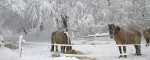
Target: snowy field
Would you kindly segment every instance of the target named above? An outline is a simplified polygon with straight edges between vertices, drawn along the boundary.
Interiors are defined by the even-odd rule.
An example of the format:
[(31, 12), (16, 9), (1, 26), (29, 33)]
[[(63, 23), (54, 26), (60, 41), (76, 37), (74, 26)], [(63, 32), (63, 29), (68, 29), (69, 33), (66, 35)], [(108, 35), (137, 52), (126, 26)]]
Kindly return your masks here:
[[(94, 34), (99, 33), (108, 32), (108, 24), (115, 24), (115, 26), (119, 26), (126, 29), (135, 29), (141, 32), (150, 27), (150, 0), (0, 0), (0, 35), (10, 35), (8, 34), (24, 35), (23, 39), (24, 38), (26, 42), (32, 42), (39, 43), (41, 44), (25, 43), (22, 46), (23, 50), (22, 51), (22, 55), (20, 59), (19, 54), (19, 49), (11, 49), (1, 46), (0, 47), (0, 60), (150, 60), (150, 46), (146, 47), (145, 45), (142, 45), (141, 50), (142, 56), (134, 56), (135, 52), (134, 46), (127, 46), (127, 58), (118, 58), (119, 56), (119, 51), (118, 47), (115, 42), (114, 39), (110, 39), (110, 37), (99, 37), (95, 39), (92, 37), (87, 38), (88, 35), (93, 36), (88, 34)], [(51, 44), (51, 39), (50, 39), (52, 32), (57, 31), (61, 31), (65, 29), (67, 29), (68, 32), (70, 36), (79, 35), (79, 37), (75, 36), (75, 39), (70, 42), (74, 45), (79, 45), (77, 46), (72, 46), (73, 50), (77, 51), (81, 53), (80, 55), (78, 54), (77, 56), (89, 56), (87, 57), (81, 57), (71, 56), (73, 57), (64, 56), (65, 54), (58, 52), (50, 52)], [(142, 43), (140, 44), (145, 44), (145, 40), (146, 39), (142, 38)], [(55, 54), (61, 56), (56, 57)], [(1, 36), (0, 38), (0, 45), (1, 43)], [(10, 38), (9, 36), (5, 39)], [(104, 34), (101, 35), (105, 35), (105, 33)], [(12, 40), (14, 39), (9, 39)]]
[[(99, 37), (98, 39), (97, 37), (95, 41), (94, 38), (87, 38), (89, 39), (85, 38), (79, 39), (79, 38), (72, 41), (72, 44), (77, 45), (83, 45), (81, 46), (73, 46), (73, 48), (74, 50), (82, 52), (85, 55), (89, 55), (91, 59), (86, 58), (84, 59), (79, 58), (75, 57), (70, 57), (62, 56), (62, 55), (59, 57), (53, 57), (52, 55), (56, 53), (57, 52), (50, 52), (50, 47), (51, 49), (50, 43), (46, 42), (42, 42), (42, 44), (23, 44), (22, 57), (20, 58), (18, 57), (19, 55), (17, 48), (16, 50), (12, 50), (8, 48), (2, 47), (0, 49), (0, 60), (150, 60), (150, 53), (149, 49), (150, 51), (150, 46), (146, 47), (145, 45), (142, 45), (142, 56), (134, 56), (135, 51), (133, 46), (127, 46), (127, 53), (130, 53), (127, 56), (127, 58), (118, 58), (119, 54), (119, 51), (117, 46), (116, 45), (114, 40), (109, 37)], [(142, 44), (145, 44), (145, 40), (143, 38), (142, 40)], [(62, 54), (61, 52), (60, 54)], [(89, 45), (91, 46), (88, 46)], [(97, 46), (94, 46), (95, 45)]]

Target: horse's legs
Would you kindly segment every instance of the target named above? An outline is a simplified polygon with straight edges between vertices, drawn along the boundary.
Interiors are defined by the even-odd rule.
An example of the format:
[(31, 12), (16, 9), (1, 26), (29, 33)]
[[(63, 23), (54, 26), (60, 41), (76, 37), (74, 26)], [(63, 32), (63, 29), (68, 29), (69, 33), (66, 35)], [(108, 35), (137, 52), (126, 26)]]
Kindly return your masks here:
[(65, 53), (66, 46), (64, 46), (63, 51)]
[(149, 41), (150, 39), (147, 39), (147, 44), (149, 44)]
[(134, 56), (137, 55), (138, 55), (138, 46), (136, 45), (134, 45), (136, 52)]
[(137, 47), (138, 51), (138, 56), (139, 56), (143, 55), (141, 53), (141, 45), (137, 45), (138, 49)]
[[(123, 50), (125, 54), (126, 52), (126, 46), (123, 46)], [(127, 58), (127, 55), (124, 55), (124, 58)]]
[[(54, 51), (54, 45), (51, 45), (51, 51)], [(53, 37), (51, 40), (51, 44), (54, 44)]]
[(63, 46), (61, 46), (61, 52), (63, 52)]
[(146, 46), (150, 45), (149, 44), (149, 39), (145, 37), (146, 42)]
[(54, 51), (54, 45), (51, 45), (51, 51)]
[[(118, 46), (120, 54), (122, 54), (122, 51), (121, 46)], [(119, 58), (123, 57), (124, 56), (120, 55)]]
[(56, 51), (58, 51), (58, 46), (56, 44)]
[(65, 46), (61, 46), (61, 52), (64, 53), (65, 53)]

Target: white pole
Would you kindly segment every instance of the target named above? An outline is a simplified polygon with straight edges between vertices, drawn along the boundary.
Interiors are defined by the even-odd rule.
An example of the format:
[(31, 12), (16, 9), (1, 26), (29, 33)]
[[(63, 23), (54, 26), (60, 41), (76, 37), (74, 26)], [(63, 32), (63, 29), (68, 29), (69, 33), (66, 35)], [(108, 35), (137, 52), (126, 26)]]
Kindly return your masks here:
[(3, 38), (1, 34), (1, 39), (3, 42)]
[(74, 33), (72, 31), (72, 41), (74, 38)]
[(20, 35), (19, 40), (19, 57), (21, 57), (22, 49), (22, 45), (23, 35)]
[(120, 46), (121, 48), (122, 53), (120, 54), (124, 54), (123, 47), (124, 46)]
[(94, 37), (94, 40), (96, 40), (96, 34)]
[(1, 40), (0, 44), (2, 48), (3, 46), (3, 42), (1, 42), (5, 40), (3, 38), (1, 34), (0, 38)]

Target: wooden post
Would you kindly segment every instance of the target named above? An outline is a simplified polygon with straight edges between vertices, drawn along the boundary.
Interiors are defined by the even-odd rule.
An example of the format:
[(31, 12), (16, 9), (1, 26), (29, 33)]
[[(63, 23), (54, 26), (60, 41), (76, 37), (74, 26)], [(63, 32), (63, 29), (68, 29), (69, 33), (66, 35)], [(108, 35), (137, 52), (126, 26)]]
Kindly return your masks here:
[(94, 37), (94, 40), (96, 40), (96, 34)]
[(0, 46), (1, 47), (3, 47), (3, 42), (4, 40), (1, 34), (0, 39), (1, 39)]
[(20, 35), (19, 40), (19, 57), (21, 57), (22, 49), (22, 45), (23, 35)]
[(71, 40), (75, 39), (74, 38), (74, 35), (72, 31), (72, 39)]
[(121, 47), (122, 54), (126, 54), (125, 53), (123, 50), (123, 46), (119, 46)]

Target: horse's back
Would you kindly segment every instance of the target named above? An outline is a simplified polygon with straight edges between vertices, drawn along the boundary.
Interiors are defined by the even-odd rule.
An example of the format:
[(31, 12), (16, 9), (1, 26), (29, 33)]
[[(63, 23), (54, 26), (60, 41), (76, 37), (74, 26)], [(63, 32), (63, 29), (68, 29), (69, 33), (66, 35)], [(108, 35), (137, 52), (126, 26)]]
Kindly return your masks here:
[(142, 36), (141, 32), (137, 30), (133, 29), (128, 30), (132, 32), (130, 33), (133, 34), (138, 37), (141, 38)]
[(53, 43), (54, 45), (55, 41), (55, 34), (58, 32), (56, 31), (54, 32), (52, 32), (51, 37), (51, 43)]
[(54, 43), (61, 44), (66, 44), (68, 41), (67, 36), (64, 32), (60, 31), (56, 31), (52, 33), (52, 37), (51, 38)]
[(131, 43), (139, 44), (141, 41), (141, 34), (138, 30), (132, 29), (130, 29), (124, 32), (125, 36), (126, 37), (124, 37), (128, 45), (129, 44), (133, 44)]

